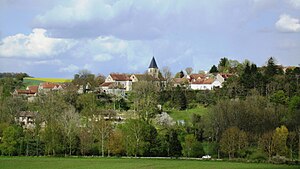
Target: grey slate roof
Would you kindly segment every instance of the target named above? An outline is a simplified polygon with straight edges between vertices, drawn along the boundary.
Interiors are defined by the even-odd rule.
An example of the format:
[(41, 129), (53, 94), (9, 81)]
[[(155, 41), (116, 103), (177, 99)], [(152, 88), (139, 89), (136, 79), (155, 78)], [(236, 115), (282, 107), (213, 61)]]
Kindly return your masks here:
[(158, 67), (155, 60), (154, 55), (149, 66), (149, 68), (154, 68), (158, 69)]

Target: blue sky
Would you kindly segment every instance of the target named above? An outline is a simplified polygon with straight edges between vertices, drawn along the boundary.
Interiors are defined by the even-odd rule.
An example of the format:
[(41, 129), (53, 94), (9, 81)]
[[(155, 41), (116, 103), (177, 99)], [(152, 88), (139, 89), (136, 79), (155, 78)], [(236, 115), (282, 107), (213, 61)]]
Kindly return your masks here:
[(227, 57), (241, 62), (246, 59), (250, 60), (260, 66), (265, 64), (267, 59), (271, 56), (275, 57), (280, 64), (287, 65), (300, 65), (300, 0), (170, 0), (36, 0), (0, 0), (0, 72), (25, 72), (36, 77), (62, 77), (70, 78), (81, 69), (87, 69), (96, 74), (100, 73), (106, 75), (112, 72), (127, 73), (143, 73), (147, 68), (154, 54), (159, 67), (169, 66), (173, 74), (187, 67), (193, 67), (194, 71), (209, 70), (213, 64), (218, 64), (221, 57)]

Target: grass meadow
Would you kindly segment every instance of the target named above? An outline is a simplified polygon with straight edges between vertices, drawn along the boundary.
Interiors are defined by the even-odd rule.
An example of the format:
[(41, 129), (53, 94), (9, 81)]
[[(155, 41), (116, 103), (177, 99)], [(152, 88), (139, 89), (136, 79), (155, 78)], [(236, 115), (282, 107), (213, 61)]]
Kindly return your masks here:
[(70, 158), (43, 157), (42, 157), (0, 157), (0, 168), (3, 169), (182, 169), (197, 169), (195, 168), (204, 169), (299, 169), (300, 166), (276, 165), (272, 164), (256, 163), (240, 163), (236, 162), (214, 161), (190, 160), (166, 159), (152, 159), (118, 158), (78, 158), (74, 157)]
[(184, 110), (174, 110), (168, 111), (169, 115), (176, 121), (179, 120), (183, 120), (187, 122), (190, 122), (191, 120), (192, 114), (204, 115), (207, 114), (208, 110), (209, 109), (201, 105), (200, 105), (195, 108)]

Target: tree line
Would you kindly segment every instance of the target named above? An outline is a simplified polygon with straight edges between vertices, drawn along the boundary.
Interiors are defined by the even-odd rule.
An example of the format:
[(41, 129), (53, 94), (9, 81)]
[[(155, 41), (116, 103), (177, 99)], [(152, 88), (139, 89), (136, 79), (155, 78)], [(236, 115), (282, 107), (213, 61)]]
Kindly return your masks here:
[[(86, 72), (80, 72), (63, 92), (54, 92), (39, 96), (32, 102), (28, 102), (21, 98), (13, 97), (7, 94), (5, 86), (10, 86), (9, 91), (22, 85), (22, 80), (2, 78), (0, 90), (0, 150), (2, 155), (29, 155), (34, 156), (45, 155), (64, 156), (71, 155), (130, 156), (202, 157), (207, 154), (211, 155), (215, 158), (237, 158), (261, 161), (284, 160), (295, 160), (300, 158), (300, 118), (299, 67), (285, 69), (277, 64), (275, 58), (270, 58), (264, 67), (258, 67), (253, 63), (246, 61), (242, 63), (222, 58), (217, 66), (212, 66), (211, 73), (219, 72), (233, 74), (226, 81), (223, 87), (212, 91), (192, 91), (180, 86), (173, 88), (171, 82), (163, 91), (155, 82), (144, 81), (134, 84), (133, 91), (128, 93), (127, 97), (122, 98), (101, 93), (90, 93), (78, 94), (76, 86), (88, 83), (92, 84), (92, 88), (96, 87), (99, 82), (103, 81), (103, 76), (96, 76)], [(174, 110), (184, 110), (194, 108), (202, 104), (209, 109), (209, 113), (202, 115), (193, 114), (190, 121), (183, 123), (174, 121), (168, 113)], [(35, 127), (26, 129), (22, 128), (15, 119), (20, 111), (28, 111), (37, 112), (35, 118)], [(170, 78), (170, 72), (166, 70), (162, 73)], [(121, 114), (125, 120), (120, 119)]]

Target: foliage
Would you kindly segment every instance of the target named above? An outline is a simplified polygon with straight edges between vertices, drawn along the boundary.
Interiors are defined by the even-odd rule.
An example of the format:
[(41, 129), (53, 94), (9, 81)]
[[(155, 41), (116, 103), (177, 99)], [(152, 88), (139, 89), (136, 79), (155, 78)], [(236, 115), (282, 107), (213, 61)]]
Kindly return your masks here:
[(218, 73), (218, 68), (214, 65), (213, 65), (210, 70), (209, 73)]
[(233, 158), (235, 155), (237, 153), (242, 150), (246, 147), (248, 146), (248, 141), (247, 136), (245, 132), (236, 127), (231, 127), (224, 131), (224, 132), (222, 135), (220, 142), (221, 151), (227, 154), (228, 154), (229, 158)]

